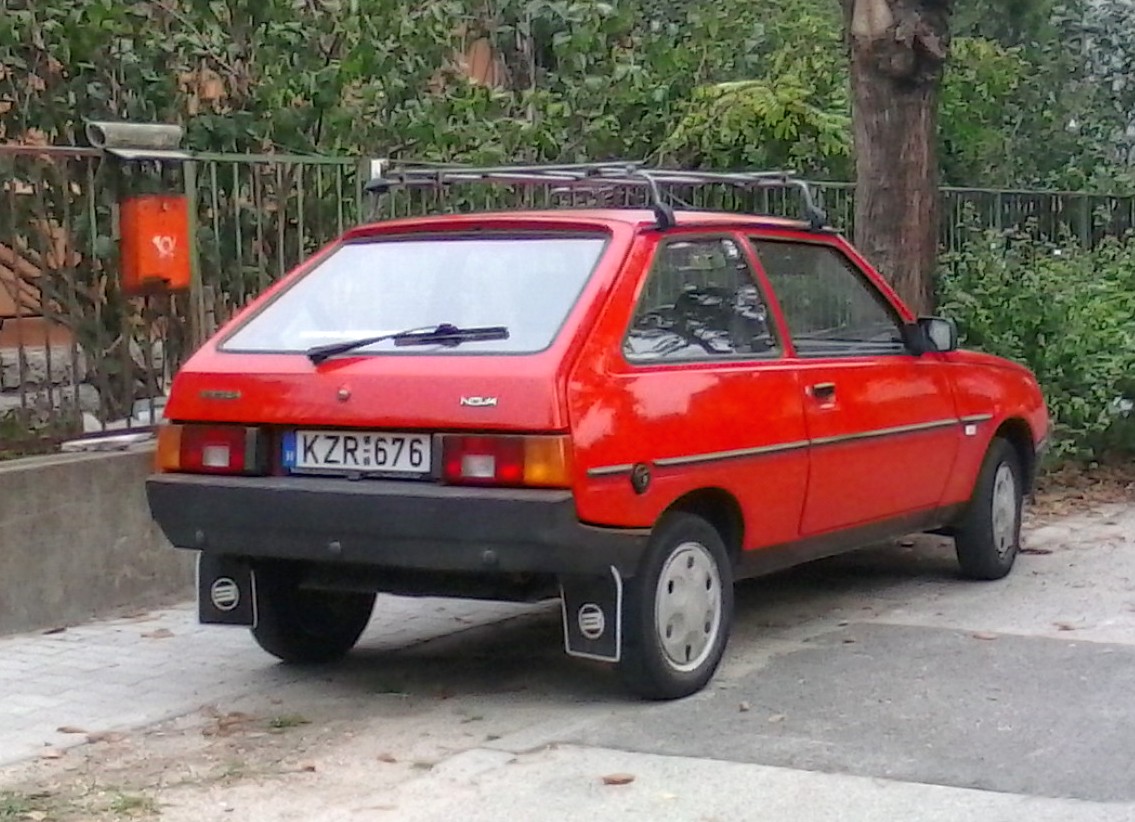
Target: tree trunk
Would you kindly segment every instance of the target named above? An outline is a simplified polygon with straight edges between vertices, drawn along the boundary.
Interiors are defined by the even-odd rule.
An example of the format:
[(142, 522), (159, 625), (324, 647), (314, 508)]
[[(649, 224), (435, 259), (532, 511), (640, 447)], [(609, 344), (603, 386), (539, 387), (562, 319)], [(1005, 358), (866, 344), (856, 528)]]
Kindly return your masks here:
[(845, 28), (850, 49), (852, 100), (857, 177), (855, 205), (855, 244), (890, 282), (914, 311), (924, 312), (933, 308), (939, 215), (937, 117), (941, 79), (949, 47), (949, 22), (953, 0), (841, 0), (845, 13)]

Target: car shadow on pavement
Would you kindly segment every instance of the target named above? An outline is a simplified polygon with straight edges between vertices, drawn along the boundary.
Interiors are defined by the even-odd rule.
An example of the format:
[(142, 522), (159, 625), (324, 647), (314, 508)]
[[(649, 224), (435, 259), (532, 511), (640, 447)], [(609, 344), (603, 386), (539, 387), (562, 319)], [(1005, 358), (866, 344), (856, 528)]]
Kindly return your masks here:
[(784, 625), (783, 615), (790, 612), (796, 621), (820, 617), (836, 608), (847, 606), (852, 599), (858, 608), (869, 607), (876, 598), (886, 599), (888, 595), (910, 587), (940, 586), (961, 581), (952, 541), (941, 537), (921, 535), (904, 540), (871, 546), (858, 551), (812, 562), (770, 575), (740, 582), (736, 590), (736, 617), (739, 629), (750, 623)]
[(348, 658), (324, 670), (348, 695), (389, 694), (443, 698), (508, 696), (510, 700), (523, 700), (527, 696), (556, 702), (601, 701), (617, 702), (624, 699), (617, 679), (606, 665), (568, 657), (564, 654), (560, 610), (554, 602), (537, 610), (396, 649), (368, 646), (365, 638)]
[[(550, 602), (531, 611), (398, 648), (383, 648), (380, 637), (366, 635), (354, 652), (342, 662), (314, 669), (343, 690), (343, 695), (392, 694), (449, 698), (506, 695), (511, 699), (533, 699), (548, 702), (623, 702), (634, 699), (624, 691), (612, 666), (568, 657), (563, 650), (561, 613), (557, 604)], [(746, 645), (762, 642), (760, 630), (768, 626), (789, 627), (822, 617), (853, 599), (858, 606), (871, 603), (872, 597), (902, 586), (939, 584), (959, 579), (951, 542), (939, 538), (919, 537), (803, 565), (769, 576), (742, 582), (737, 586), (735, 640), (730, 653), (743, 653)]]

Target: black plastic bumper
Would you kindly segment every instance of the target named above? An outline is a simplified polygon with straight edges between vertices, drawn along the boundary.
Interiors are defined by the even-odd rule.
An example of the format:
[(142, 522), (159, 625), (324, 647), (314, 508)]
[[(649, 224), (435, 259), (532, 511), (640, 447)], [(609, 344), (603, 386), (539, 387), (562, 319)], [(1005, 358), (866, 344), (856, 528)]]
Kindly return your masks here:
[(635, 575), (648, 538), (645, 531), (594, 527), (579, 523), (571, 493), (557, 490), (463, 488), (411, 482), (299, 477), (227, 477), (204, 475), (162, 474), (149, 478), (146, 487), (151, 514), (174, 546), (216, 554), (388, 568), (487, 573), (607, 573), (612, 565), (627, 577)]

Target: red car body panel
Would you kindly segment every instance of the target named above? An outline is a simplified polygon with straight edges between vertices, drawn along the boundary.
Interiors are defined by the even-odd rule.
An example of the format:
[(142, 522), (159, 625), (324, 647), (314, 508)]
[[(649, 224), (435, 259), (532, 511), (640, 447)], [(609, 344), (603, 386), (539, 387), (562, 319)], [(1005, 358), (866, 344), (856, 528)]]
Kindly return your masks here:
[[(686, 495), (709, 491), (735, 499), (742, 518), (742, 548), (751, 551), (967, 501), (991, 438), (1008, 421), (1024, 428), (1035, 447), (1047, 436), (1048, 416), (1036, 381), (1026, 369), (997, 358), (968, 352), (880, 357), (801, 359), (793, 351), (780, 307), (772, 298), (769, 316), (785, 346), (780, 358), (681, 364), (631, 365), (622, 354), (622, 341), (659, 241), (679, 234), (729, 236), (745, 248), (768, 297), (772, 291), (746, 236), (772, 237), (830, 244), (855, 263), (908, 323), (915, 319), (875, 271), (840, 236), (809, 231), (797, 221), (726, 214), (678, 213), (678, 227), (658, 233), (650, 211), (600, 210), (433, 217), (391, 221), (349, 231), (340, 242), (375, 240), (410, 234), (447, 234), (472, 230), (601, 232), (610, 237), (608, 248), (549, 349), (526, 355), (345, 354), (316, 366), (301, 354), (243, 354), (221, 350), (228, 332), (265, 306), (307, 267), (302, 267), (256, 299), (192, 357), (177, 376), (165, 414), (170, 420), (441, 431), (569, 432), (573, 443), (574, 501), (582, 523), (620, 528), (649, 529), (670, 506)], [(650, 466), (650, 489), (642, 494), (627, 480), (633, 465)], [(500, 399), (494, 407), (462, 408), (459, 398), (489, 394)], [(833, 383), (834, 397), (813, 397), (811, 386)]]

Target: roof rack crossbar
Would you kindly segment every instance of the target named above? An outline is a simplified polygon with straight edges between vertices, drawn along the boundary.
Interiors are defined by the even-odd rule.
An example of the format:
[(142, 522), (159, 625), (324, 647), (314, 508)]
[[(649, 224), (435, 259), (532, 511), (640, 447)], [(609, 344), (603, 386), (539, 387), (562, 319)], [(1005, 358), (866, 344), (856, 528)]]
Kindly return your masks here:
[(815, 231), (827, 226), (826, 214), (817, 205), (807, 182), (786, 171), (737, 172), (729, 171), (691, 171), (676, 169), (650, 168), (640, 162), (598, 162), (594, 163), (473, 167), (444, 163), (408, 163), (384, 170), (382, 174), (371, 179), (364, 188), (370, 193), (386, 193), (392, 188), (436, 188), (451, 184), (487, 183), (509, 185), (552, 185), (558, 188), (637, 187), (646, 189), (660, 230), (675, 225), (674, 211), (663, 192), (663, 186), (726, 185), (737, 188), (754, 190), (780, 188), (797, 190), (804, 204), (804, 218)]

